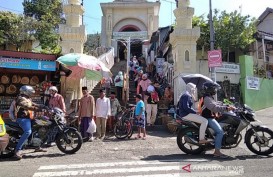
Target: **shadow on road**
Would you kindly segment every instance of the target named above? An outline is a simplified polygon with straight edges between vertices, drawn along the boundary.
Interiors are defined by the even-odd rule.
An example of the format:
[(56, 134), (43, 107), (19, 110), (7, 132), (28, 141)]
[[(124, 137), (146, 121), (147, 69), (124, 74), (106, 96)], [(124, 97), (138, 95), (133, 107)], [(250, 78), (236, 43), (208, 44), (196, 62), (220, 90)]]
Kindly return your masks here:
[(269, 156), (251, 155), (242, 155), (233, 157), (231, 156), (225, 159), (215, 157), (211, 154), (190, 155), (189, 155), (187, 154), (172, 154), (168, 155), (153, 155), (143, 158), (139, 160), (149, 161), (153, 161), (155, 160), (167, 162), (169, 161), (172, 162), (186, 162), (184, 161), (192, 162), (217, 161), (227, 161), (240, 160), (259, 159), (265, 159), (272, 158), (273, 156)]
[[(25, 154), (23, 157), (24, 159), (37, 158), (41, 158), (45, 157), (52, 158), (59, 157), (68, 156), (69, 154), (56, 153), (50, 154), (38, 154), (38, 155), (34, 153), (27, 153), (29, 154)], [(32, 154), (34, 155), (31, 155)]]
[(211, 161), (209, 160), (213, 157), (212, 156), (211, 154), (193, 155), (183, 154), (170, 154), (168, 155), (154, 155), (148, 156), (144, 158), (140, 159), (142, 160), (149, 161), (159, 160), (157, 161), (162, 161), (167, 162), (165, 161), (175, 162), (188, 161), (186, 160), (197, 161)]
[(273, 158), (273, 156), (272, 155), (268, 156), (253, 155), (241, 155), (239, 156), (235, 156), (236, 159), (241, 160), (256, 159), (264, 159)]

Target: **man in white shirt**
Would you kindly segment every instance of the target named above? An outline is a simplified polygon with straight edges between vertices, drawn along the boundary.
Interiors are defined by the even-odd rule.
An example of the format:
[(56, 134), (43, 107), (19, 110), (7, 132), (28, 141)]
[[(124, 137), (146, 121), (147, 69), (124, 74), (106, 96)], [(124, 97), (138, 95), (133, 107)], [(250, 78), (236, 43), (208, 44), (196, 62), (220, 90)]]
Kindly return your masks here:
[(109, 98), (105, 97), (105, 90), (101, 89), (100, 92), (100, 96), (96, 101), (96, 121), (97, 131), (97, 135), (96, 139), (98, 139), (98, 138), (103, 140), (105, 138), (106, 128), (106, 124), (108, 117), (109, 116), (111, 115), (111, 111), (110, 100)]

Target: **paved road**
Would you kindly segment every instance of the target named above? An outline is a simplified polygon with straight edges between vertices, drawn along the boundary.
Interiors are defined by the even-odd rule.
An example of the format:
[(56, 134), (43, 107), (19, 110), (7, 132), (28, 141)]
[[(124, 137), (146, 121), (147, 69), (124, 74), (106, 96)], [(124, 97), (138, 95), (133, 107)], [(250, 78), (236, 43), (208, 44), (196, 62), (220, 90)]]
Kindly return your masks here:
[[(162, 131), (150, 131), (147, 140), (129, 140), (119, 141), (112, 137), (105, 141), (86, 142), (80, 151), (73, 155), (66, 155), (60, 152), (56, 147), (48, 148), (46, 153), (34, 153), (32, 149), (25, 151), (25, 158), (20, 161), (14, 161), (11, 159), (0, 161), (0, 177), (15, 177), (20, 176), (24, 177), (67, 176), (87, 176), (106, 177), (110, 176), (147, 177), (173, 177), (188, 176), (192, 177), (201, 176), (213, 176), (217, 177), (224, 176), (271, 176), (273, 159), (272, 157), (266, 157), (258, 156), (250, 152), (246, 147), (243, 142), (236, 149), (226, 150), (222, 151), (233, 158), (223, 160), (214, 158), (211, 154), (214, 151), (209, 151), (204, 154), (196, 156), (187, 155), (181, 152), (176, 143), (176, 136)], [(257, 112), (257, 117), (273, 129), (273, 123), (272, 119), (273, 112), (273, 108)]]

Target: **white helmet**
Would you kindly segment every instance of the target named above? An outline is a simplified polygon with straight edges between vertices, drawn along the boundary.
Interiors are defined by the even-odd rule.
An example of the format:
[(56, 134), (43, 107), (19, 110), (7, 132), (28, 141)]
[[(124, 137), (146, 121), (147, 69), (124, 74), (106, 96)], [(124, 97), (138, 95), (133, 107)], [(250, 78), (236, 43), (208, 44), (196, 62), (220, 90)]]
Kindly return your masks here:
[(58, 92), (58, 90), (56, 86), (52, 86), (49, 88), (49, 92), (51, 89), (51, 91)]

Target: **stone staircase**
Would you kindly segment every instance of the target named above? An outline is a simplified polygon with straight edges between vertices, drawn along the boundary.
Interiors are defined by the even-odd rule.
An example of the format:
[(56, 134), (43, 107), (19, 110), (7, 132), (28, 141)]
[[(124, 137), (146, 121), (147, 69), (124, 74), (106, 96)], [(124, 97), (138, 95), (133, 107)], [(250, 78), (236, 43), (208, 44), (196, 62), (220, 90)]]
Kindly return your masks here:
[[(114, 66), (111, 69), (111, 71), (113, 75), (113, 80), (120, 70), (121, 71), (126, 72), (126, 61), (121, 61), (119, 62), (115, 62)], [(136, 92), (135, 83), (134, 81), (130, 81), (129, 84), (129, 99), (127, 103), (128, 104), (136, 104), (135, 99)], [(146, 130), (149, 131), (162, 131), (166, 130), (165, 126), (156, 124), (154, 127), (148, 127), (147, 125)], [(91, 92), (91, 95), (93, 95), (95, 99), (96, 100), (99, 96), (99, 90), (101, 89), (100, 84), (99, 82), (93, 89)], [(114, 84), (112, 84), (110, 91), (116, 91)], [(121, 105), (125, 106), (125, 103), (121, 101), (120, 100)], [(134, 130), (135, 132), (137, 131), (137, 127), (134, 126)], [(157, 124), (157, 121), (156, 122)]]
[[(123, 60), (119, 62), (115, 62), (115, 63), (111, 69), (111, 71), (113, 75), (112, 79), (114, 80), (114, 77), (119, 73), (117, 72), (121, 71), (125, 72), (126, 70), (126, 61)], [(99, 97), (99, 90), (101, 89), (100, 82), (93, 88), (92, 92), (91, 90), (91, 95), (94, 96), (95, 100)], [(115, 93), (116, 89), (115, 86), (113, 85), (115, 84), (112, 84), (110, 90), (110, 92), (114, 91)], [(109, 95), (110, 97), (110, 94)]]
[(135, 97), (134, 97), (136, 94), (136, 90), (137, 90), (135, 86), (135, 82), (134, 81), (130, 81), (129, 84), (129, 97), (128, 104), (136, 104)]

